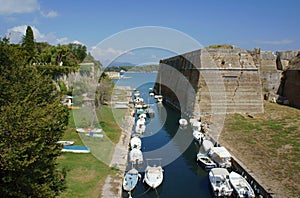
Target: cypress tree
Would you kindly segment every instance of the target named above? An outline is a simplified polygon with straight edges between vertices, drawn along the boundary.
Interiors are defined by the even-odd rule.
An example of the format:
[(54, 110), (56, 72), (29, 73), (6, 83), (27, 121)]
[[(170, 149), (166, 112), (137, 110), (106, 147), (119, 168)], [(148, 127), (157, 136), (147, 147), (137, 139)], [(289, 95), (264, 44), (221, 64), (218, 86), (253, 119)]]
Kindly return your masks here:
[(24, 37), (23, 38), (22, 46), (23, 46), (25, 50), (28, 57), (28, 63), (30, 63), (30, 61), (34, 58), (35, 52), (35, 47), (34, 36), (32, 28), (29, 26), (27, 26), (26, 32)]

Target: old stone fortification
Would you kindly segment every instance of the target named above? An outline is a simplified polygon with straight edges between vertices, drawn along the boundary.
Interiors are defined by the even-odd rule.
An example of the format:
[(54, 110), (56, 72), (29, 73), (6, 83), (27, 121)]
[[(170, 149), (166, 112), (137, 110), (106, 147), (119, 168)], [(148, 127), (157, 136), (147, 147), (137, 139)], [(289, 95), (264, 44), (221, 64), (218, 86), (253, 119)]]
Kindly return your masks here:
[(203, 49), (194, 51), (166, 59), (160, 61), (160, 67), (155, 88), (157, 92), (164, 96), (166, 101), (179, 109), (184, 113), (189, 115), (208, 114), (241, 113), (259, 113), (263, 112), (262, 98), (275, 101), (281, 101), (295, 106), (300, 105), (300, 92), (299, 73), (300, 57), (298, 51), (270, 52), (261, 52), (260, 49), (248, 50), (236, 48), (234, 49)]

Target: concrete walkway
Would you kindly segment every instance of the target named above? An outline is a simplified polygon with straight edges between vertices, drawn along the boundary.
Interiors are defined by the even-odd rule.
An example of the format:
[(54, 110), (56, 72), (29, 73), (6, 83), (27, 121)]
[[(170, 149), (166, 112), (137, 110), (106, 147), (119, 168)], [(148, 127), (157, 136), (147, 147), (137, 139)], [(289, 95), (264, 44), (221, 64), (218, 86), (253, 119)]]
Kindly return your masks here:
[(110, 167), (112, 167), (120, 170), (121, 171), (120, 175), (116, 178), (113, 178), (109, 175), (106, 179), (105, 183), (102, 189), (102, 196), (100, 197), (107, 198), (118, 198), (122, 196), (122, 180), (126, 170), (128, 155), (129, 148), (129, 144), (132, 132), (132, 128), (134, 124), (134, 117), (128, 115), (124, 117), (123, 123), (124, 121), (122, 132), (119, 141), (115, 147), (115, 150), (110, 163)]

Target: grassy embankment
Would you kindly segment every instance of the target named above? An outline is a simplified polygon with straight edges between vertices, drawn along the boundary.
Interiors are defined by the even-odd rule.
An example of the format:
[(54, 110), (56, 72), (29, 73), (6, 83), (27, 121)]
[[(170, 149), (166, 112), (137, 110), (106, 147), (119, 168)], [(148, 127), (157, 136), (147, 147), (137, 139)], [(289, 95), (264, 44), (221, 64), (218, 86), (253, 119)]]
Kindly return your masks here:
[[(101, 197), (101, 189), (108, 174), (113, 176), (118, 174), (118, 170), (111, 168), (107, 165), (113, 153), (115, 144), (119, 141), (121, 129), (117, 123), (116, 125), (116, 120), (123, 118), (127, 110), (114, 109), (114, 114), (109, 106), (103, 106), (97, 110), (97, 116), (101, 123), (99, 123), (105, 134), (105, 138), (88, 137), (84, 134), (80, 135), (75, 131), (76, 127), (74, 121), (73, 114), (70, 110), (70, 119), (68, 127), (64, 135), (63, 140), (70, 140), (75, 141), (75, 145), (88, 145), (91, 149), (91, 154), (85, 154), (63, 153), (58, 161), (60, 167), (65, 167), (67, 171), (67, 178), (66, 176), (67, 187), (66, 191), (60, 197)], [(105, 159), (100, 158), (105, 156)], [(79, 110), (72, 110), (77, 111)]]
[(300, 162), (299, 158), (300, 154), (300, 110), (286, 106), (265, 102), (264, 105), (265, 112), (262, 114), (256, 114), (254, 117), (250, 116), (237, 114), (231, 115), (227, 115), (224, 130), (221, 135), (221, 143), (230, 149), (230, 151), (248, 167), (271, 191), (276, 193), (278, 197), (293, 197), (297, 194), (300, 195)]

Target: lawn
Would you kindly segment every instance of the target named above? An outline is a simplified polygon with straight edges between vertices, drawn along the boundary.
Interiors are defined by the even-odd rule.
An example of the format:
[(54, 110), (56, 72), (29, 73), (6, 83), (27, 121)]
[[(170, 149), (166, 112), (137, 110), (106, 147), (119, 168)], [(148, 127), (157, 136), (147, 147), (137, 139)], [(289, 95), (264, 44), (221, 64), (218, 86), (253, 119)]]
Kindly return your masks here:
[(230, 149), (230, 151), (252, 171), (263, 183), (268, 188), (273, 192), (277, 193), (278, 197), (294, 197), (296, 192), (299, 196), (300, 192), (300, 158), (300, 110), (286, 106), (273, 103), (265, 102), (264, 105), (265, 112), (262, 114), (250, 115), (252, 116), (237, 114), (231, 115), (227, 115), (226, 118), (224, 130), (221, 134), (221, 143)]
[[(85, 145), (91, 148), (91, 154), (84, 154), (64, 153), (58, 158), (59, 167), (67, 169), (67, 178), (66, 176), (67, 187), (66, 191), (62, 193), (60, 197), (101, 197), (102, 187), (107, 176), (110, 175), (113, 177), (118, 175), (119, 171), (113, 168), (111, 168), (107, 165), (110, 161), (114, 150), (114, 147), (120, 138), (121, 130), (114, 118), (122, 120), (122, 116), (124, 116), (127, 110), (117, 110), (113, 113), (112, 109), (108, 106), (102, 106), (102, 108), (96, 110), (97, 116), (100, 121), (99, 123), (94, 120), (94, 126), (100, 126), (104, 132), (104, 138), (97, 138), (89, 137), (84, 134), (76, 133), (76, 126), (82, 126), (91, 124), (88, 120), (92, 117), (80, 112), (80, 110), (74, 110), (70, 111), (70, 118), (68, 127), (64, 134), (63, 140), (70, 140), (75, 141), (75, 145)], [(74, 121), (74, 114), (76, 116), (77, 122)], [(85, 122), (79, 122), (83, 120)]]

